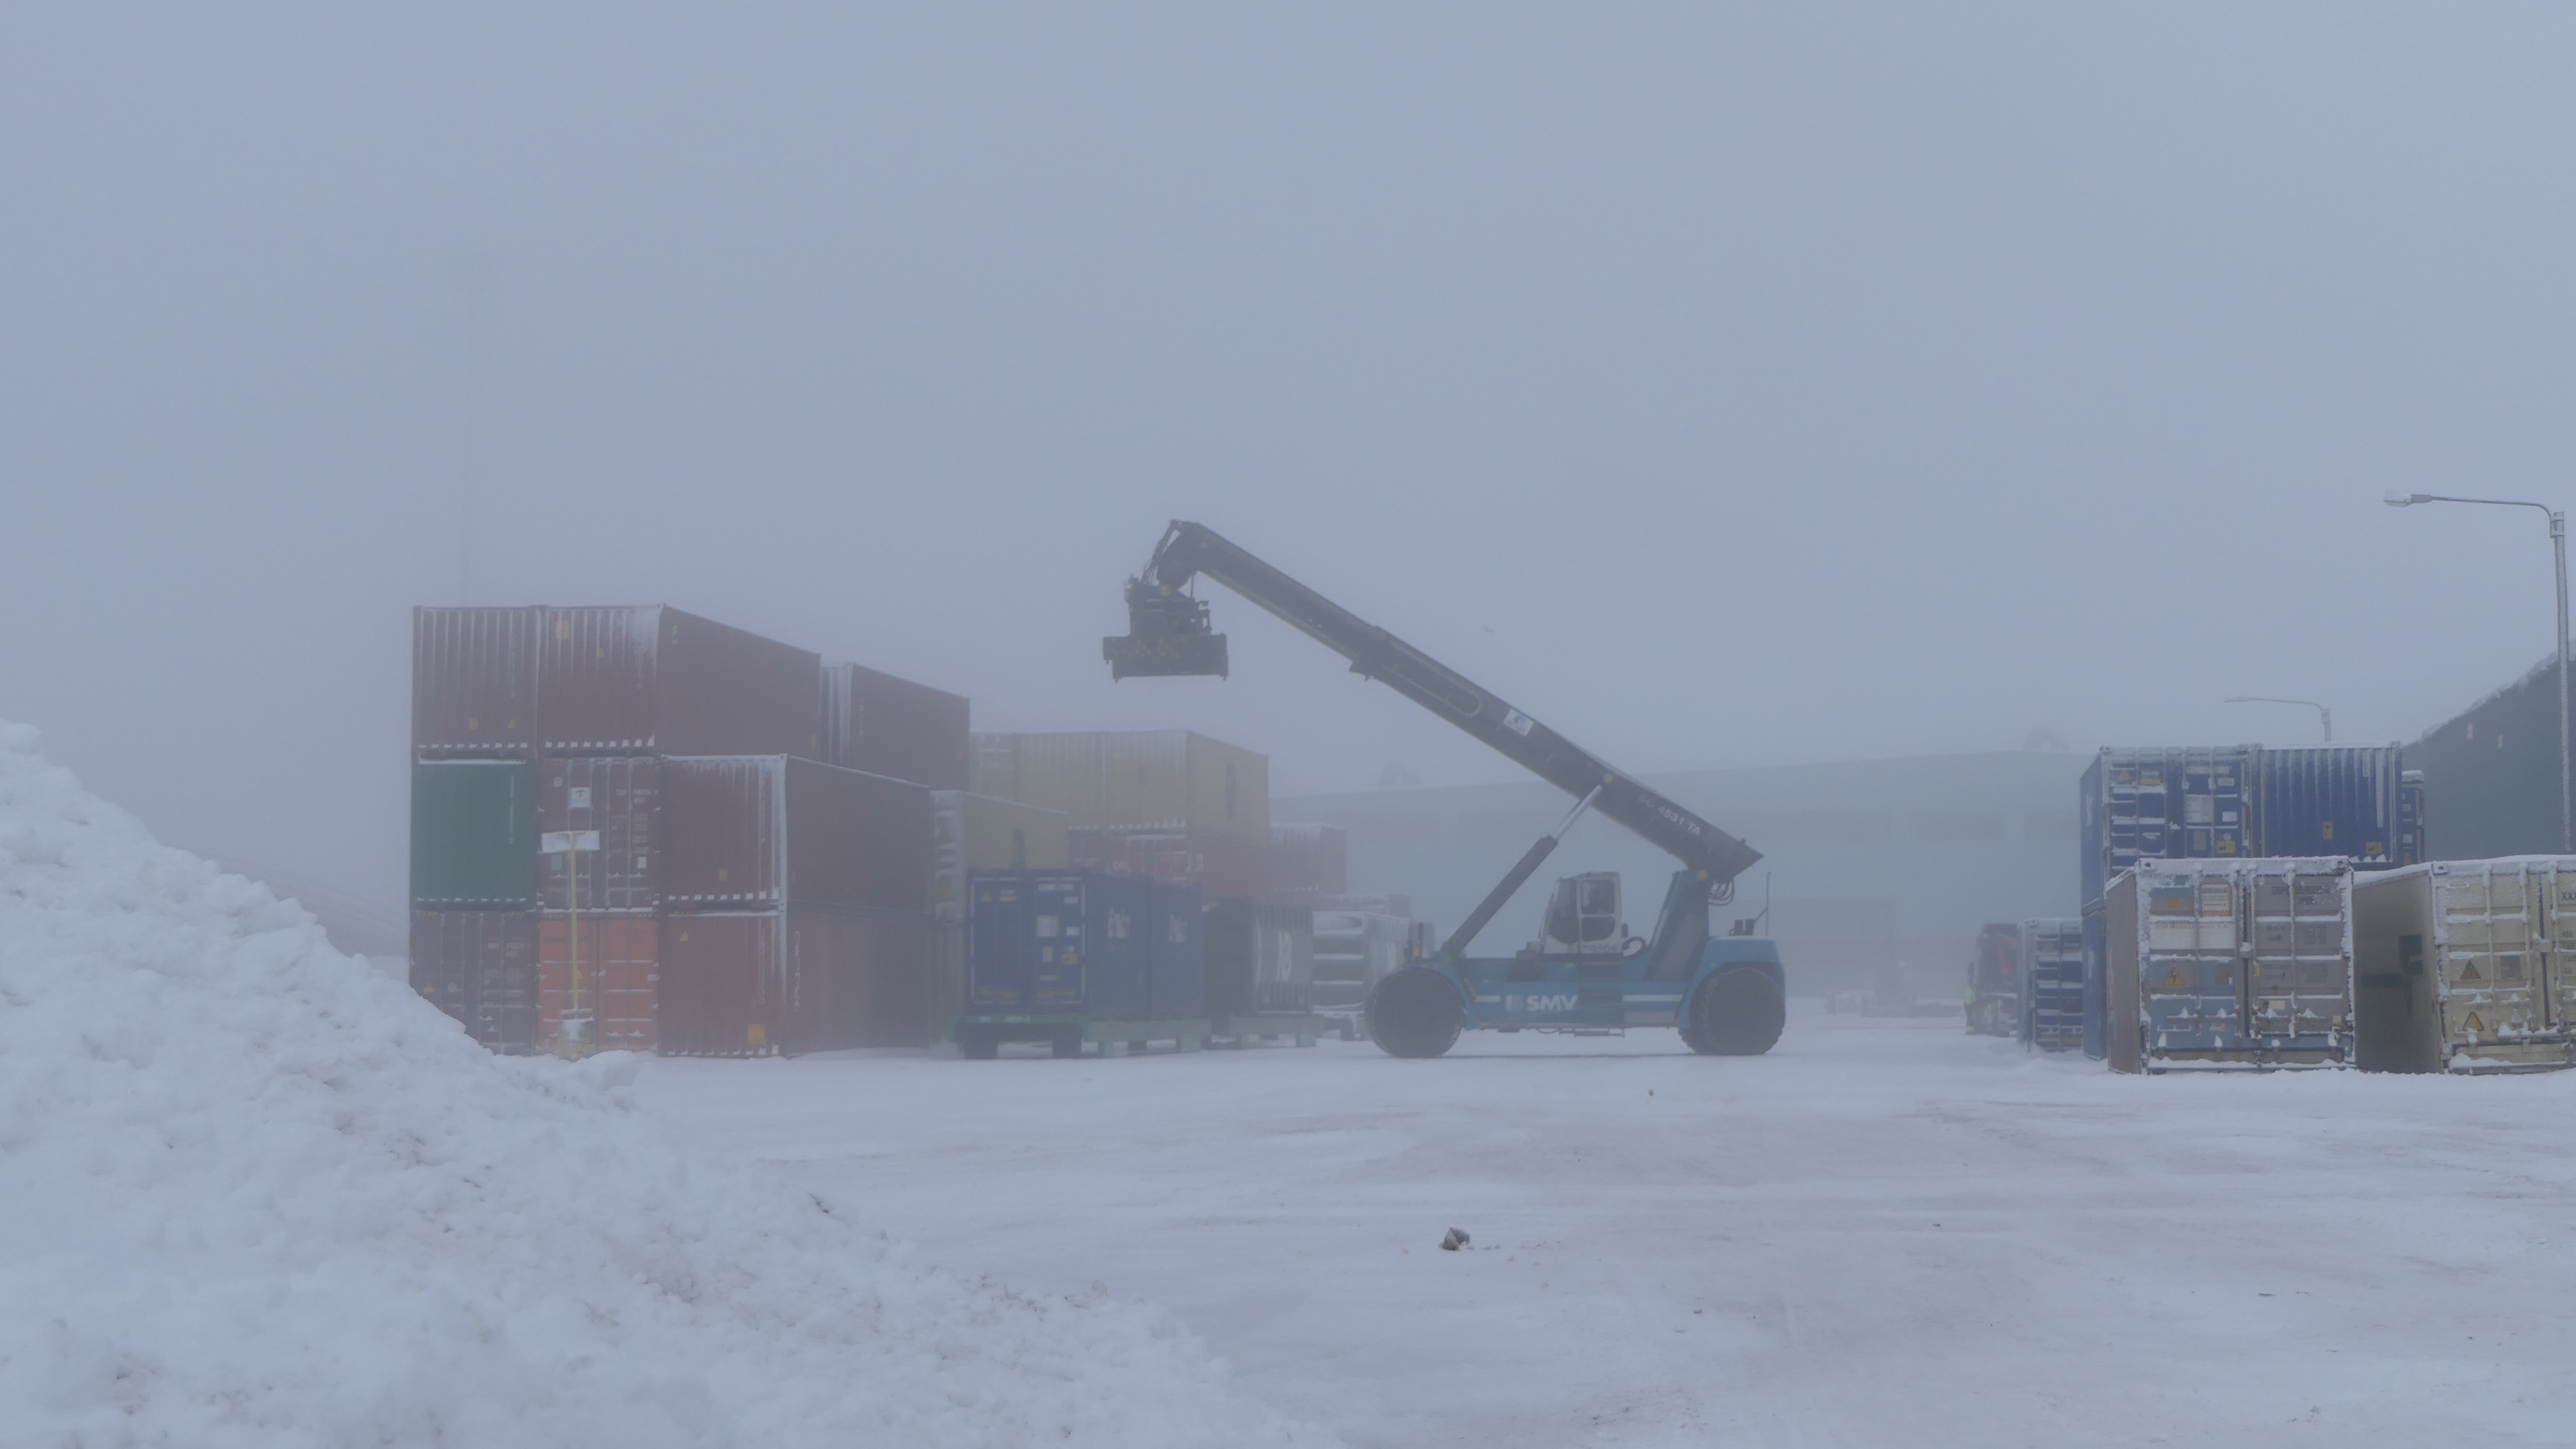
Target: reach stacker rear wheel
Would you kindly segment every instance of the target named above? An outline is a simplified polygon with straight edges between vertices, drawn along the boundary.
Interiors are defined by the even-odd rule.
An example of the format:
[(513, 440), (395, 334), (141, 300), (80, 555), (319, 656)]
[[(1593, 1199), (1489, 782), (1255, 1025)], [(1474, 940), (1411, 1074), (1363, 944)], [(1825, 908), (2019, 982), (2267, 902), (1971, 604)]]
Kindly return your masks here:
[(1403, 1058), (1437, 1058), (1452, 1048), (1463, 1028), (1465, 1011), (1457, 987), (1442, 973), (1426, 966), (1402, 968), (1381, 980), (1369, 996), (1364, 1013), (1370, 1038), (1387, 1054)]
[(1697, 1054), (1744, 1056), (1765, 1054), (1777, 1042), (1785, 1023), (1785, 1002), (1777, 983), (1765, 972), (1754, 966), (1737, 965), (1721, 968), (1706, 979), (1694, 993), (1681, 1026), (1682, 1040)]

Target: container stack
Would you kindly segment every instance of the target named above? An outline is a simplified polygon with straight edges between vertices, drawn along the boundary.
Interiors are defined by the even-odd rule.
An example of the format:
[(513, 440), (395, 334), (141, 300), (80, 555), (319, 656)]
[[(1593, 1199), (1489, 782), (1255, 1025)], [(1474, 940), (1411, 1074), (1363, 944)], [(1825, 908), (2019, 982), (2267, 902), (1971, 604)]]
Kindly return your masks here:
[[(2130, 998), (2107, 980), (2126, 928), (2106, 916), (2106, 902), (2123, 878), (2196, 860), (2279, 867), (2283, 861), (2333, 858), (2363, 872), (2395, 869), (2421, 860), (2426, 847), (2421, 777), (2403, 768), (2401, 750), (2395, 746), (2103, 748), (2079, 786), (2079, 859), (2086, 949), (2082, 1038), (2088, 1055), (2116, 1054), (2122, 1041), (2220, 1035), (2159, 1031), (2150, 1004)], [(2244, 979), (2236, 985), (2243, 1036), (2250, 1043), (2263, 1035), (2252, 1025), (2261, 1010)], [(2347, 1015), (2337, 1058), (2348, 1061), (2352, 1024)], [(2215, 986), (2205, 1009), (2217, 1011)]]
[[(416, 609), (414, 654), (413, 983), (498, 1051), (756, 1054), (927, 1042), (933, 1008), (932, 781), (951, 789), (965, 773), (966, 701), (664, 607)], [(875, 772), (829, 764), (825, 758), (866, 760)]]
[(1196, 885), (1209, 897), (1265, 895), (1270, 889), (1270, 826), (1267, 757), (1186, 731), (976, 735), (972, 747), (971, 792), (1066, 814), (1074, 862), (1085, 869)]

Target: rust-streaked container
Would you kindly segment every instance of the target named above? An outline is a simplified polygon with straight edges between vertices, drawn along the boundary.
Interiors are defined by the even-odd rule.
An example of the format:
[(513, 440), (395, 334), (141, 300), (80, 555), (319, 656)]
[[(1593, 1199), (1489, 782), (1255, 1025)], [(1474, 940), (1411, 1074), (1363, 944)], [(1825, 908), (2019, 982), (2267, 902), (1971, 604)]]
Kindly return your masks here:
[(537, 746), (547, 755), (788, 754), (814, 758), (820, 756), (820, 658), (812, 653), (663, 606), (546, 608), (539, 647)]
[(822, 667), (822, 758), (823, 762), (921, 784), (935, 790), (963, 790), (968, 786), (969, 700), (856, 664), (830, 662)]
[(416, 911), (411, 916), (409, 981), (417, 992), (464, 1025), (473, 1039), (503, 1054), (524, 1054), (535, 1050), (538, 984), (536, 917), (530, 912), (464, 912)]
[(499, 608), (415, 607), (413, 623), (412, 743), (416, 758), (526, 758), (534, 753), (537, 728), (538, 659), (543, 610), (531, 607)]
[(582, 911), (577, 918), (566, 912), (546, 912), (538, 917), (537, 946), (539, 973), (537, 1044), (540, 1051), (552, 1052), (559, 1046), (563, 1016), (575, 1008), (575, 941), (580, 965), (578, 1011), (590, 1021), (584, 1035), (593, 1050), (654, 1051), (657, 1043), (659, 921), (650, 913)]
[(801, 1053), (866, 1046), (922, 1046), (930, 1042), (935, 937), (926, 915), (801, 909), (755, 913), (699, 912), (661, 917), (659, 1047), (665, 1055), (740, 1056)]
[(1076, 866), (1083, 869), (1196, 885), (1208, 897), (1267, 897), (1272, 876), (1266, 841), (1257, 845), (1223, 837), (1184, 832), (1078, 828), (1068, 835)]
[(1270, 833), (1267, 757), (1186, 731), (1042, 734), (986, 734), (973, 736), (970, 791), (1068, 813), (1074, 827), (1188, 834), (1267, 849)]
[(1313, 906), (1327, 896), (1339, 896), (1347, 891), (1348, 833), (1340, 826), (1315, 822), (1273, 823), (1270, 830), (1270, 871), (1269, 894)]
[(803, 905), (877, 909), (926, 914), (930, 910), (933, 843), (930, 791), (920, 785), (785, 756), (673, 757), (664, 761), (662, 901), (669, 910), (742, 912)]
[(542, 761), (537, 775), (537, 817), (542, 833), (598, 831), (601, 847), (596, 851), (540, 853), (537, 857), (538, 901), (548, 911), (570, 910), (570, 880), (577, 866), (580, 885), (579, 908), (584, 911), (652, 911), (660, 905), (659, 880), (662, 761), (657, 756), (636, 757), (557, 757)]

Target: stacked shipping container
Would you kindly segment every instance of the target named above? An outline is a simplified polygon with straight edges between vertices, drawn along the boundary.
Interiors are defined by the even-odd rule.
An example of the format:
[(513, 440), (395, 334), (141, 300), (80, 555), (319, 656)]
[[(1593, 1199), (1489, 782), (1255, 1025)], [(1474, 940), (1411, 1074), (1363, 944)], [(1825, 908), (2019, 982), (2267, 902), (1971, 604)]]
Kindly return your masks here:
[(2029, 918), (2020, 923), (2018, 958), (2020, 962), (2020, 1037), (2025, 1045), (2048, 1051), (2072, 1051), (2083, 1047), (2084, 939), (2081, 918)]
[(1271, 885), (1267, 758), (1187, 731), (1122, 733), (992, 734), (974, 736), (970, 788), (976, 793), (1066, 813), (1072, 830), (1071, 844), (1076, 863), (1093, 870), (1194, 884), (1211, 896), (1265, 894)]
[(828, 751), (947, 782), (963, 777), (967, 733), (963, 700), (851, 665), (826, 672), (817, 656), (668, 608), (418, 609), (415, 614), (414, 981), (498, 1050), (621, 1048), (733, 1054), (927, 1042), (933, 1023), (932, 824), (928, 782), (833, 767), (814, 758)]
[(2103, 901), (2105, 1046), (2112, 1069), (2129, 1072), (2241, 1066), (2347, 1066), (2355, 1064), (2353, 864), (2341, 858), (2158, 861), (2124, 872), (2111, 882)]

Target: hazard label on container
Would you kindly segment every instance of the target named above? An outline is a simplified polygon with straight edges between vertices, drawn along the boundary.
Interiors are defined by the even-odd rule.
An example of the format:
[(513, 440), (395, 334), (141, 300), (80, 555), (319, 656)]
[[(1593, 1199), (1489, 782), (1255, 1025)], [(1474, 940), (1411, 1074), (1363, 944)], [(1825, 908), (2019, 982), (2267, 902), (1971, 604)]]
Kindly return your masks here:
[(2482, 1033), (2486, 1030), (2480, 1018), (2475, 1012), (2470, 1012), (2464, 1024), (2464, 1030), (2473, 1035)]
[(2464, 982), (2482, 980), (2482, 975), (2478, 970), (2473, 960), (2464, 963), (2456, 979)]

